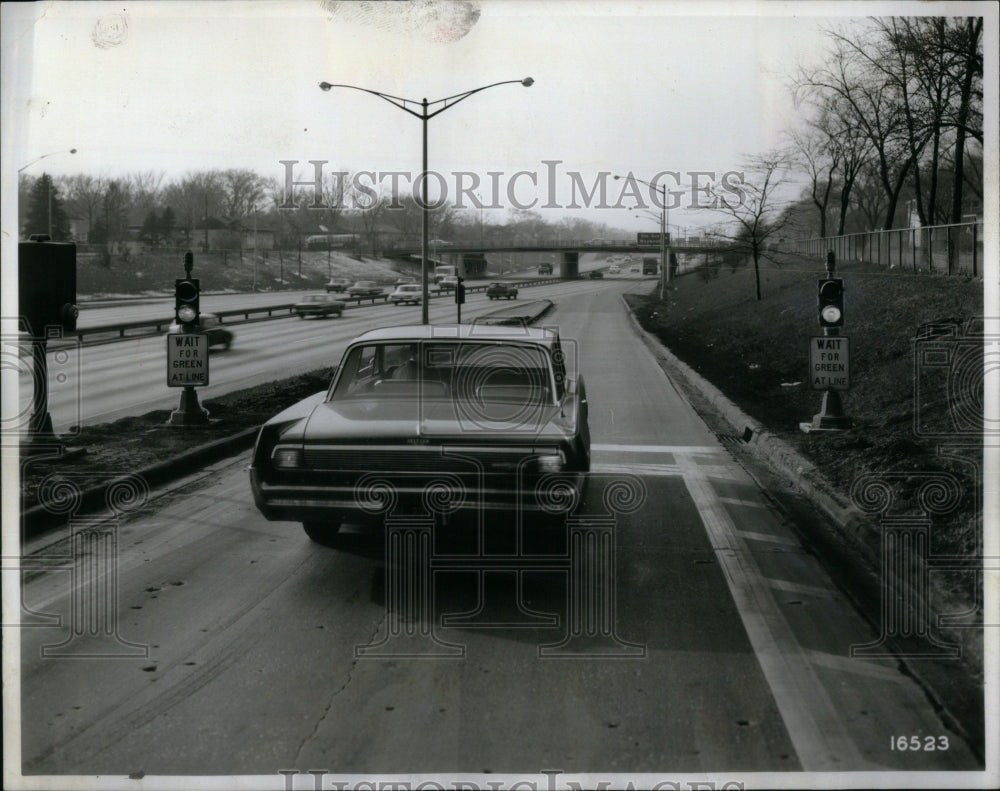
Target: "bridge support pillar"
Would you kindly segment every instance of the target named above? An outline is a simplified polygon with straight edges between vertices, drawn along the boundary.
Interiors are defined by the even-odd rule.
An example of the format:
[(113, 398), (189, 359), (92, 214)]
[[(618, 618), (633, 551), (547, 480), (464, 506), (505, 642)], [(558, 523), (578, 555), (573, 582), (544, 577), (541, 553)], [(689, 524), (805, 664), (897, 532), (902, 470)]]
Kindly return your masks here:
[(559, 263), (559, 277), (566, 279), (575, 279), (579, 274), (579, 252), (575, 251), (562, 251)]
[(485, 277), (487, 270), (487, 261), (484, 253), (459, 253), (458, 258), (457, 270), (463, 277), (470, 278), (478, 278)]

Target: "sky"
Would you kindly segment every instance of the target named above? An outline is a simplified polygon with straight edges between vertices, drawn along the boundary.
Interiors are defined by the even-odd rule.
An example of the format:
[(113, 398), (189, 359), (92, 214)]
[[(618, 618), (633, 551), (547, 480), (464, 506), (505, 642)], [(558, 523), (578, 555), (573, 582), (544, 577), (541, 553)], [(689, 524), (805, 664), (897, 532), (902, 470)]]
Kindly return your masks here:
[[(418, 101), (439, 99), (495, 82), (533, 77), (533, 86), (498, 85), (449, 108), (428, 122), (428, 161), (452, 197), (464, 186), (498, 214), (520, 207), (532, 207), (549, 220), (578, 216), (631, 230), (656, 230), (656, 212), (635, 212), (633, 195), (619, 201), (623, 184), (608, 177), (605, 209), (593, 189), (599, 174), (632, 174), (648, 181), (664, 170), (682, 174), (660, 183), (677, 190), (669, 222), (690, 231), (722, 220), (721, 215), (692, 208), (691, 174), (737, 172), (746, 158), (787, 142), (782, 135), (802, 121), (788, 87), (796, 66), (820, 59), (827, 43), (822, 30), (878, 13), (959, 13), (963, 4), (728, 2), (522, 0), (388, 3), (281, 0), (210, 2), (151, 0), (143, 2), (7, 3), (3, 4), (3, 162), (5, 186), (20, 167), (27, 173), (116, 175), (139, 171), (164, 172), (166, 182), (200, 169), (248, 168), (284, 180), (283, 160), (296, 160), (295, 180), (311, 177), (310, 159), (328, 160), (323, 171), (407, 172), (401, 187), (410, 190), (421, 165), (421, 121), (375, 96), (343, 87), (321, 92), (318, 82), (344, 83)], [(648, 190), (643, 201), (655, 210)]]

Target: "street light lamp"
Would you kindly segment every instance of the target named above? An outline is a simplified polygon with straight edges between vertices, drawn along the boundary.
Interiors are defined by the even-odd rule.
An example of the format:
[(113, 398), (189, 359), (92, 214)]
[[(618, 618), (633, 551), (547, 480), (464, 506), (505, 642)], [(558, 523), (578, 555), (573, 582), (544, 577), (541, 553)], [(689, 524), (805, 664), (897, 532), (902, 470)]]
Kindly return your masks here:
[[(357, 86), (344, 84), (318, 83), (321, 90), (328, 91), (334, 88), (349, 88), (374, 95), (422, 120), (422, 134), (423, 147), (421, 187), (422, 233), (421, 255), (422, 307), (422, 324), (429, 324), (428, 302), (429, 298), (428, 281), (428, 228), (429, 212), (427, 191), (428, 173), (428, 121), (432, 118), (461, 101), (476, 93), (501, 85), (517, 83), (529, 88), (534, 82), (533, 78), (527, 77), (520, 80), (510, 80), (493, 83), (437, 100), (429, 101), (425, 98), (419, 102)], [(408, 105), (417, 105), (421, 108), (419, 112)], [(434, 110), (429, 110), (436, 105), (442, 105)]]
[[(64, 153), (63, 149), (58, 151), (50, 152), (42, 155), (24, 165), (18, 169), (18, 175), (30, 166), (43, 159), (58, 153)], [(75, 154), (77, 151), (76, 147), (68, 150), (68, 154)]]
[[(660, 233), (661, 251), (660, 294), (660, 301), (664, 299), (666, 286), (671, 280), (671, 270), (669, 257), (670, 245), (667, 233), (669, 209), (667, 199), (668, 192), (666, 186), (659, 186), (635, 177), (630, 174), (629, 178), (646, 185), (660, 193), (662, 200), (661, 204), (662, 208), (660, 217), (661, 227)], [(621, 175), (614, 175), (615, 180), (621, 179)]]

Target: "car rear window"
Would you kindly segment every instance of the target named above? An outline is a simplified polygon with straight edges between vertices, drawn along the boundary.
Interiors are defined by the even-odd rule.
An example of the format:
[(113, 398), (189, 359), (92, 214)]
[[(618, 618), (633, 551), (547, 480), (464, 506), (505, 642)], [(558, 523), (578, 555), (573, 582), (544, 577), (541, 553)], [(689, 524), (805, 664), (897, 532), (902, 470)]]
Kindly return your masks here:
[[(329, 400), (420, 395), (431, 398), (449, 398), (466, 401), (519, 401), (537, 403), (551, 402), (554, 388), (560, 388), (553, 375), (549, 352), (543, 347), (528, 344), (445, 342), (430, 340), (424, 342), (367, 344), (351, 347), (345, 357)], [(419, 387), (383, 383), (404, 381), (419, 384)]]

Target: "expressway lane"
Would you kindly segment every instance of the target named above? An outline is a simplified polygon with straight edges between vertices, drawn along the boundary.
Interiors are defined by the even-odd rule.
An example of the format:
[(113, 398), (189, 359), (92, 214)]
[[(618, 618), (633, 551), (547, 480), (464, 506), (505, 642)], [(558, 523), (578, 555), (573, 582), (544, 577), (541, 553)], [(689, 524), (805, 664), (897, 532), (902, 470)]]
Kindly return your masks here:
[[(99, 345), (65, 348), (49, 351), (49, 408), (56, 433), (65, 433), (71, 426), (95, 424), (160, 409), (176, 409), (181, 389), (166, 387), (166, 348), (163, 336), (138, 338)], [(420, 322), (420, 306), (398, 306), (380, 303), (347, 310), (340, 319), (302, 320), (293, 317), (234, 325), (236, 337), (231, 350), (214, 349), (210, 353), (210, 386), (198, 388), (202, 402), (230, 391), (338, 364), (345, 344), (363, 331), (377, 327)], [(599, 287), (591, 281), (580, 281), (523, 289), (520, 300), (548, 298), (554, 300)], [(462, 313), (465, 321), (514, 302), (488, 300), (483, 293), (469, 294)], [(455, 320), (456, 307), (449, 297), (432, 298), (429, 311), (431, 322), (446, 322)], [(20, 403), (25, 420), (30, 412), (32, 381), (26, 359), (21, 366)], [(211, 303), (206, 299), (205, 310), (211, 310)]]
[[(850, 659), (850, 646), (875, 637), (748, 475), (679, 395), (630, 329), (619, 298), (628, 282), (612, 282), (567, 291), (546, 322), (577, 343), (578, 364), (589, 382), (594, 472), (583, 509), (614, 536), (614, 553), (580, 558), (565, 550), (565, 534), (532, 539), (513, 568), (492, 562), (511, 532), (510, 515), (491, 514), (475, 557), (468, 556), (472, 532), (459, 525), (437, 531), (429, 570), (433, 586), (422, 658), (409, 657), (385, 602), (394, 571), (379, 533), (348, 524), (337, 551), (312, 545), (295, 523), (266, 523), (252, 506), (242, 455), (155, 493), (139, 512), (106, 529), (118, 538), (113, 573), (118, 618), (109, 635), (42, 650), (101, 623), (99, 611), (70, 607), (95, 592), (86, 585), (73, 587), (72, 568), (95, 559), (85, 548), (65, 558), (63, 571), (32, 572), (23, 594), (33, 612), (62, 615), (61, 625), (21, 629), (23, 733), (23, 770), (35, 774), (264, 774), (325, 768), (340, 773), (575, 771), (604, 772), (752, 772), (967, 769), (977, 766), (968, 748), (944, 727), (920, 688), (891, 661)], [(925, 753), (893, 752), (890, 737), (911, 734), (947, 736), (950, 749)], [(600, 638), (577, 640), (580, 611), (600, 620)], [(633, 488), (625, 500), (608, 493), (625, 482)], [(593, 585), (574, 588), (580, 571)]]

